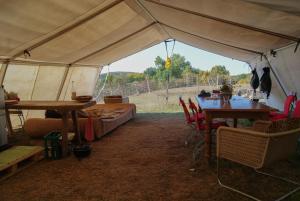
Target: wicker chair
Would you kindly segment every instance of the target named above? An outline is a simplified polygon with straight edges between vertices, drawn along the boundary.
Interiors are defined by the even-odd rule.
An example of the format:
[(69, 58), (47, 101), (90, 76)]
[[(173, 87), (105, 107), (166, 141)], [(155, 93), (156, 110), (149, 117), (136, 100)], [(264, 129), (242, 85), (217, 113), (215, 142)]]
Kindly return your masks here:
[[(290, 121), (284, 125), (286, 126), (278, 126), (278, 122), (257, 121), (251, 129), (244, 129), (224, 127), (220, 127), (217, 132), (217, 173), (218, 181), (221, 186), (255, 200), (259, 200), (259, 199), (222, 183), (220, 177), (220, 159), (225, 159), (253, 168), (258, 173), (265, 175), (291, 183), (298, 187), (276, 200), (281, 200), (300, 190), (300, 184), (296, 182), (261, 171), (260, 169), (270, 164), (275, 161), (289, 158), (287, 157), (296, 152), (297, 142), (300, 132), (299, 119), (285, 120), (285, 121)], [(274, 132), (277, 128), (281, 132)], [(283, 122), (284, 120), (278, 120)]]

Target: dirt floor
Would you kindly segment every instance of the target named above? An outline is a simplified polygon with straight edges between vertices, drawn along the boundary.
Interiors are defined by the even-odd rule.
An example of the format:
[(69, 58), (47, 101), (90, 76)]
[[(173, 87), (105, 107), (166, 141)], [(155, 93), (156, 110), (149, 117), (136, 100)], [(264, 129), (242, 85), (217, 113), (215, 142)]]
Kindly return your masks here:
[[(247, 201), (247, 199), (220, 187), (217, 182), (215, 163), (209, 164), (204, 162), (202, 156), (195, 162), (192, 157), (193, 146), (184, 146), (186, 134), (192, 131), (185, 125), (182, 114), (157, 114), (139, 114), (135, 119), (120, 127), (100, 140), (92, 144), (93, 151), (89, 158), (78, 161), (73, 155), (57, 161), (43, 160), (12, 177), (0, 183), (0, 201), (132, 201)], [(224, 180), (233, 184), (266, 200), (271, 200), (286, 191), (288, 187), (284, 184), (261, 177), (257, 178), (253, 172), (248, 169), (224, 162)], [(294, 179), (300, 181), (299, 159), (295, 159), (295, 163), (287, 162), (280, 163), (273, 167), (273, 171), (282, 170)], [(291, 200), (300, 200), (300, 196), (296, 195)]]

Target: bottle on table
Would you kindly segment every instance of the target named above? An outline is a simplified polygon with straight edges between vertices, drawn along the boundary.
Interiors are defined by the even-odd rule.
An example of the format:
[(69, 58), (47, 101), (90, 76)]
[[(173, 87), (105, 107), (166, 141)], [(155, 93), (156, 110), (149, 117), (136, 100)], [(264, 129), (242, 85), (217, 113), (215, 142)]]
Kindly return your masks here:
[(72, 81), (71, 95), (71, 99), (74, 100), (76, 100), (76, 94), (75, 83), (76, 82)]

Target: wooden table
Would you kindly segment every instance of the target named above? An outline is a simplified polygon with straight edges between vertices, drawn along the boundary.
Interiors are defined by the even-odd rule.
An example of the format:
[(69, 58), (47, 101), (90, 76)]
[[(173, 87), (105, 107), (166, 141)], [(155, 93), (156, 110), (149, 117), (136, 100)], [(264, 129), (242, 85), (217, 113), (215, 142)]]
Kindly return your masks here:
[(6, 104), (5, 106), (7, 121), (9, 133), (12, 133), (12, 127), (10, 118), (8, 110), (10, 109), (33, 110), (56, 110), (60, 112), (62, 116), (63, 126), (61, 133), (62, 131), (62, 152), (63, 156), (66, 156), (68, 151), (68, 141), (67, 134), (69, 129), (68, 126), (68, 114), (71, 113), (73, 123), (74, 127), (75, 136), (77, 136), (79, 140), (80, 136), (80, 135), (77, 118), (77, 111), (91, 106), (96, 104), (96, 102), (94, 101), (85, 102), (69, 101), (21, 101), (16, 104)]
[(202, 98), (197, 96), (196, 98), (199, 105), (205, 114), (206, 125), (205, 136), (205, 155), (209, 160), (211, 157), (211, 123), (214, 118), (230, 118), (234, 119), (234, 127), (238, 126), (237, 125), (237, 119), (241, 118), (250, 119), (254, 119), (269, 120), (269, 114), (272, 108), (265, 105), (261, 103), (255, 102), (245, 98), (238, 96), (233, 96), (228, 103), (224, 102), (221, 98), (214, 99), (210, 98)]

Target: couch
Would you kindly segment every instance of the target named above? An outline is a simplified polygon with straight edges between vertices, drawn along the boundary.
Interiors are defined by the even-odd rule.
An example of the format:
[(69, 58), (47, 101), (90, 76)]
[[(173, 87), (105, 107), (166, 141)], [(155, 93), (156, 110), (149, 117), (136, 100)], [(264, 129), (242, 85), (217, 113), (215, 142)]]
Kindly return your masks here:
[[(124, 103), (115, 103), (111, 104), (98, 104), (83, 110), (87, 113), (92, 117), (94, 135), (96, 139), (101, 137), (106, 134), (135, 117), (136, 113), (136, 107), (134, 104)], [(61, 129), (63, 125), (61, 119), (51, 118), (30, 118), (25, 121), (24, 128), (25, 133), (31, 137), (36, 138), (40, 138), (48, 134), (49, 132)], [(78, 120), (79, 129), (81, 134), (84, 134), (85, 130), (85, 126), (88, 118), (83, 118), (79, 117)], [(71, 119), (69, 119), (69, 132), (73, 132), (73, 124)]]

